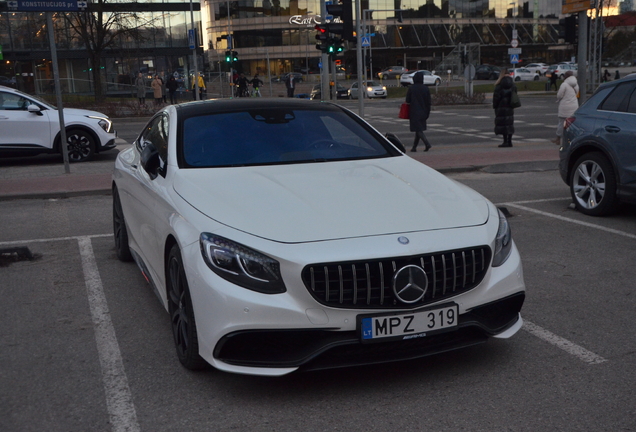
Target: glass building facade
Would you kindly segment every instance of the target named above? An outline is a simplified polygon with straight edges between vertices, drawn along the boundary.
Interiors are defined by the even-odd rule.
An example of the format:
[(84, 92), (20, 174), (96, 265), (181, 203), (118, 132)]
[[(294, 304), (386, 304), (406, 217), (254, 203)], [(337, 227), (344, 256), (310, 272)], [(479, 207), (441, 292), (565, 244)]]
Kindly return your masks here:
[[(518, 40), (523, 50), (522, 61), (553, 62), (569, 59), (573, 49), (558, 43), (558, 23), (562, 4), (553, 0), (427, 0), (362, 0), (361, 6), (367, 35), (371, 38), (373, 70), (395, 65), (433, 69), (458, 47), (467, 44), (480, 45), (478, 62), (503, 64), (510, 60), (508, 54), (513, 29), (517, 30)], [(233, 49), (239, 53), (240, 63), (232, 66), (248, 74), (270, 72), (274, 75), (292, 71), (317, 72), (321, 52), (315, 48), (315, 24), (320, 22), (320, 2), (316, 0), (241, 0), (237, 1), (205, 0), (202, 4), (202, 21), (210, 66), (225, 71), (230, 67), (223, 62), (223, 52), (229, 48), (227, 34), (232, 35)], [(342, 59), (348, 70), (355, 69), (355, 55), (352, 49)]]

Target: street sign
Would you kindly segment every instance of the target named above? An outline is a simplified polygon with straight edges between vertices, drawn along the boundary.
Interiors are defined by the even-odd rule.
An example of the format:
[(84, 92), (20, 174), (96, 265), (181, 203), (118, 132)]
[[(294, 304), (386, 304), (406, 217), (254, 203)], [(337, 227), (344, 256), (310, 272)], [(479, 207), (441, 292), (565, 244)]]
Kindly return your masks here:
[(369, 47), (371, 46), (370, 37), (361, 37), (361, 46), (364, 47)]
[(519, 54), (513, 54), (511, 55), (510, 56), (510, 62), (511, 64), (515, 64), (519, 63)]
[(595, 0), (562, 0), (562, 14), (569, 14), (584, 11), (595, 8)]
[(519, 45), (519, 43), (517, 39), (513, 39), (512, 41), (511, 39), (511, 45), (513, 48), (517, 48)]
[(86, 9), (87, 5), (87, 1), (69, 0), (40, 0), (36, 1), (30, 0), (11, 0), (7, 2), (8, 9), (11, 11), (30, 12), (72, 12)]
[(188, 32), (188, 36), (189, 48), (190, 50), (194, 50), (195, 48), (195, 36), (194, 29), (189, 29)]
[(518, 55), (522, 53), (522, 49), (520, 48), (508, 48), (508, 54), (511, 55)]
[(514, 29), (512, 31), (512, 39), (518, 39), (518, 30)]

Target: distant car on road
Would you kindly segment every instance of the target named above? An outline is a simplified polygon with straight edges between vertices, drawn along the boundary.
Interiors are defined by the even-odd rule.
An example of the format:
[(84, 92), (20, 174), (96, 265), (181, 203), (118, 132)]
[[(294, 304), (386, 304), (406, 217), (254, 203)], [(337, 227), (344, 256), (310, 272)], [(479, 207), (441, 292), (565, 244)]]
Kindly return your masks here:
[(434, 74), (427, 70), (417, 70), (413, 71), (410, 71), (400, 76), (400, 84), (403, 86), (413, 85), (413, 77), (416, 73), (421, 72), (424, 78), (424, 85), (433, 85), (437, 86), (441, 84), (441, 78), (437, 75)]
[(378, 78), (382, 79), (380, 80), (387, 79), (393, 79), (409, 71), (408, 70), (408, 69), (404, 67), (400, 66), (392, 66), (390, 67), (385, 69), (378, 73)]
[[(40, 99), (9, 87), (0, 86), (0, 156), (10, 157), (34, 155), (44, 153), (61, 153), (59, 114), (57, 108)], [(113, 129), (111, 120), (104, 114), (98, 112), (81, 109), (63, 108), (69, 161), (73, 162), (86, 161), (92, 158), (94, 154), (114, 148), (116, 135)]]
[(475, 71), (474, 79), (481, 80), (496, 80), (499, 76), (501, 70), (502, 69), (496, 66), (488, 65), (484, 64), (477, 67)]
[(510, 68), (509, 71), (511, 77), (515, 81), (533, 81), (531, 80), (537, 81), (540, 79), (540, 75), (536, 71), (525, 68)]
[(544, 76), (550, 66), (544, 63), (531, 63), (523, 67), (532, 71), (536, 71), (537, 73)]
[[(339, 83), (337, 83), (336, 86), (337, 99), (348, 99), (348, 89)], [(311, 100), (321, 100), (321, 84), (315, 84), (310, 95)]]
[[(387, 98), (387, 92), (386, 87), (375, 81), (364, 81), (363, 84), (364, 90), (363, 97), (370, 98)], [(354, 82), (350, 88), (348, 92), (349, 99), (358, 99), (358, 82)]]
[(636, 149), (634, 142), (636, 131), (636, 73), (623, 79), (601, 84), (593, 95), (569, 118), (565, 119), (563, 144), (560, 150), (560, 173), (563, 180), (570, 188), (571, 195), (577, 210), (587, 215), (598, 216), (611, 214), (617, 210), (620, 202), (636, 203)]

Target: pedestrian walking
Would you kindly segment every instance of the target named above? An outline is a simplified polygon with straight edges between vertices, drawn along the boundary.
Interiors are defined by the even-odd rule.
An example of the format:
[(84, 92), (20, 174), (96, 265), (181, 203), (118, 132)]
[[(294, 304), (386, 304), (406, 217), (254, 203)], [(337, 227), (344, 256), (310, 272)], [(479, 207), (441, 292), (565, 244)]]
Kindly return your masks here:
[(616, 70), (614, 79), (616, 80), (620, 79), (620, 75), (619, 70)]
[(574, 76), (572, 71), (567, 71), (565, 74), (565, 79), (559, 89), (557, 94), (558, 112), (558, 121), (556, 133), (556, 138), (552, 141), (557, 145), (561, 145), (565, 119), (573, 115), (579, 105), (578, 101), (579, 89), (576, 77)]
[(555, 71), (553, 71), (550, 77), (549, 84), (549, 90), (551, 90), (553, 85), (555, 91), (558, 90), (557, 82), (558, 78), (558, 77)]
[(162, 90), (163, 92), (163, 83), (159, 77), (159, 75), (155, 75), (153, 81), (151, 82), (151, 86), (153, 90), (153, 94), (155, 101), (155, 105), (160, 106), (163, 100)]
[(503, 142), (498, 147), (512, 147), (511, 139), (514, 132), (514, 120), (513, 93), (516, 97), (517, 90), (512, 79), (507, 73), (505, 69), (502, 69), (499, 77), (495, 84), (493, 96), (493, 107), (495, 111), (495, 126), (494, 130), (496, 135), (503, 135)]
[(424, 133), (427, 128), (426, 122), (430, 114), (431, 106), (431, 97), (430, 92), (427, 86), (423, 84), (424, 76), (422, 72), (417, 72), (413, 77), (413, 85), (409, 86), (407, 92), (405, 101), (409, 106), (409, 121), (410, 131), (415, 133), (414, 139), (411, 152), (416, 152), (418, 144), (420, 140), (424, 143), (425, 147), (424, 151), (426, 152), (432, 147)]
[(263, 86), (263, 81), (260, 79), (258, 74), (255, 74), (251, 81), (249, 82), (252, 84), (253, 90), (253, 96), (257, 97), (261, 97), (260, 89), (259, 89), (262, 84)]
[(199, 95), (199, 100), (202, 100), (204, 92), (206, 91), (205, 82), (202, 75), (200, 73), (198, 77), (198, 82), (195, 82), (195, 78), (193, 75), (192, 84), (193, 100), (197, 100), (196, 87), (198, 83)]
[(137, 93), (137, 96), (139, 100), (139, 105), (141, 106), (145, 105), (146, 87), (145, 81), (143, 77), (143, 74), (140, 72), (137, 77), (135, 81), (135, 85)]
[(605, 69), (603, 76), (603, 82), (608, 82), (610, 80), (611, 76), (611, 75), (608, 70), (609, 69)]
[(288, 73), (284, 80), (287, 90), (287, 96), (290, 97), (294, 97), (295, 84), (295, 80), (293, 75), (292, 73)]
[(168, 81), (166, 85), (166, 87), (170, 96), (170, 102), (171, 104), (175, 104), (177, 103), (176, 92), (178, 88), (178, 83), (175, 77), (171, 76)]

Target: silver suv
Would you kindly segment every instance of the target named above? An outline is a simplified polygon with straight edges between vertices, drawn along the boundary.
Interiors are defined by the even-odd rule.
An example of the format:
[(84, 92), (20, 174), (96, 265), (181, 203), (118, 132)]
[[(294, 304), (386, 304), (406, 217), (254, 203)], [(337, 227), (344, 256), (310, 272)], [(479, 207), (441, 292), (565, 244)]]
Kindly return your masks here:
[(586, 215), (599, 216), (611, 214), (618, 209), (620, 202), (636, 203), (636, 147), (634, 138), (636, 134), (636, 73), (622, 79), (602, 84), (590, 98), (569, 118), (565, 122), (564, 140), (560, 152), (560, 161), (559, 166), (561, 177), (570, 188), (572, 198), (578, 210)]
[(390, 67), (385, 69), (378, 73), (378, 77), (381, 79), (395, 79), (395, 78), (400, 76), (405, 73), (408, 72), (408, 69), (402, 66), (392, 66)]

